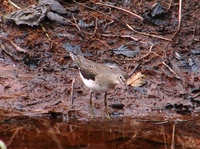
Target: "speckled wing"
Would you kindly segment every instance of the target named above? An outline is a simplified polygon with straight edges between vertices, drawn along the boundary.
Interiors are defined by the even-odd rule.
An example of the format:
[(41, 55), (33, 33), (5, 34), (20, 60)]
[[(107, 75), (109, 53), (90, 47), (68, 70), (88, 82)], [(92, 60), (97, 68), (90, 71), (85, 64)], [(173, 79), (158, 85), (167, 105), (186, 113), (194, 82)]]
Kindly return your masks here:
[(88, 79), (95, 80), (95, 76), (99, 74), (97, 72), (96, 70), (95, 63), (87, 59), (82, 56), (76, 54), (72, 52), (70, 52), (70, 57), (71, 57), (73, 61), (75, 61), (78, 67), (80, 72), (85, 79)]

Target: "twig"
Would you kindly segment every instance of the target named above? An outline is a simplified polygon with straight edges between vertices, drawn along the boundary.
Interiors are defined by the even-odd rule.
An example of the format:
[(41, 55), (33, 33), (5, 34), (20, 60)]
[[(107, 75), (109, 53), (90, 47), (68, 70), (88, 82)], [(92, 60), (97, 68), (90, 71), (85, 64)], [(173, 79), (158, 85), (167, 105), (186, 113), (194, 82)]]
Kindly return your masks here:
[(128, 76), (132, 76), (138, 68), (140, 65), (141, 64), (137, 64), (134, 68), (129, 74), (131, 74)]
[(105, 46), (109, 49), (111, 49), (113, 48), (106, 43), (106, 42), (99, 39), (95, 39), (99, 41)]
[(45, 33), (46, 37), (50, 40), (52, 39), (50, 37), (43, 25), (40, 23), (40, 25), (42, 29)]
[(196, 95), (192, 98), (197, 98), (199, 95), (200, 97), (200, 93)]
[(173, 0), (170, 0), (169, 6), (168, 7), (166, 11), (168, 11), (171, 7)]
[(73, 0), (73, 2), (84, 7), (99, 13), (105, 15), (103, 12), (97, 10), (90, 7), (86, 5), (76, 1), (77, 0)]
[(121, 35), (108, 34), (101, 34), (102, 36), (107, 37), (118, 37), (125, 38), (129, 38), (135, 41), (139, 41), (139, 39), (132, 37), (134, 36), (128, 35), (123, 35), (119, 36)]
[[(166, 66), (176, 77), (178, 76), (177, 73), (172, 70), (165, 62), (162, 62), (162, 64)], [(180, 77), (178, 77), (178, 78), (179, 78)]]
[(135, 32), (146, 36), (158, 38), (164, 40), (170, 41), (172, 40), (161, 36), (160, 36), (152, 34), (141, 32), (138, 31), (132, 28), (129, 24), (125, 23), (126, 26), (130, 29)]
[(10, 0), (7, 1), (13, 6), (18, 9), (21, 9), (19, 6)]
[(97, 21), (98, 19), (97, 18), (93, 16), (95, 19), (95, 26), (93, 34), (90, 38), (93, 38), (96, 34), (98, 26)]
[(73, 108), (74, 99), (73, 101), (74, 95), (74, 85), (75, 79), (72, 79), (71, 90), (71, 104)]
[[(162, 39), (162, 40), (171, 41), (170, 39), (160, 36), (152, 34), (151, 34), (140, 32), (132, 28), (129, 24), (125, 23), (126, 26), (133, 31), (139, 34), (140, 34), (151, 37)], [(135, 15), (142, 20), (144, 19), (142, 17), (135, 14), (122, 8), (121, 8), (107, 4), (100, 3), (96, 3), (92, 1), (89, 1), (96, 4), (97, 4), (106, 6), (118, 9), (126, 12), (130, 14), (135, 16)], [(77, 0), (73, 0), (74, 2), (87, 8), (95, 11), (104, 15), (105, 16), (107, 17), (105, 18), (111, 17), (99, 11), (93, 9), (81, 3), (77, 2), (75, 1)], [(131, 39), (135, 40), (135, 38), (131, 36), (128, 36), (132, 38)], [(120, 23), (121, 23), (121, 22), (115, 19), (114, 20), (116, 21)], [(107, 36), (105, 34), (101, 34), (103, 35)], [(136, 40), (137, 42), (137, 39)]]
[(98, 26), (97, 22), (98, 20), (95, 16), (95, 25), (94, 34), (95, 36)]
[[(6, 38), (1, 36), (0, 34), (0, 39), (3, 39), (4, 40), (11, 44), (15, 49), (16, 50), (20, 52), (26, 53), (28, 52), (24, 49), (23, 49), (15, 44), (14, 42), (9, 39)], [(6, 48), (5, 48), (3, 43), (5, 42), (3, 41), (1, 44), (2, 49), (6, 52), (7, 51)]]
[(173, 125), (172, 140), (171, 145), (171, 149), (174, 149), (174, 145), (175, 141), (174, 142), (175, 136), (175, 122)]
[(23, 129), (22, 126), (21, 127), (17, 127), (14, 132), (13, 135), (12, 135), (7, 143), (7, 146), (10, 146), (12, 143), (14, 139), (17, 135), (17, 134), (20, 132), (18, 131)]
[[(95, 3), (94, 1), (93, 3), (98, 4), (99, 5), (107, 6), (108, 7), (114, 8), (123, 11), (141, 20), (142, 21), (144, 20), (143, 17), (140, 16), (127, 10), (119, 7), (121, 7), (113, 6), (113, 5), (109, 5), (109, 4), (103, 4), (103, 3)], [(92, 2), (92, 1), (91, 1)]]
[(153, 52), (151, 53), (153, 53), (155, 54), (153, 56), (146, 60), (144, 60), (144, 63), (148, 63), (160, 55), (156, 54)]
[[(179, 20), (178, 25), (178, 27), (175, 33), (171, 36), (170, 40), (165, 46), (163, 49), (164, 51), (169, 44), (171, 40), (172, 42), (172, 40), (177, 33), (179, 32), (181, 24), (181, 18), (182, 14), (181, 16), (182, 8), (182, 0), (179, 0), (179, 15), (178, 22)], [(166, 56), (165, 55), (165, 57), (166, 57)]]
[(48, 132), (54, 141), (57, 145), (58, 149), (63, 149), (62, 145), (60, 141), (56, 135), (56, 132), (51, 128), (53, 127), (49, 128)]
[(139, 41), (140, 40), (130, 35), (121, 35), (122, 38), (129, 38), (135, 41)]
[(148, 56), (151, 52), (154, 45), (153, 43), (149, 42), (151, 45), (149, 50), (148, 53), (141, 57), (140, 60)]
[(80, 32), (82, 36), (83, 38), (84, 36), (84, 35), (79, 26), (78, 25), (78, 24), (73, 14), (72, 16), (75, 23), (74, 24), (78, 29)]
[(167, 149), (167, 144), (165, 132), (164, 126), (162, 124), (161, 130), (163, 134), (164, 143), (165, 145), (165, 149)]

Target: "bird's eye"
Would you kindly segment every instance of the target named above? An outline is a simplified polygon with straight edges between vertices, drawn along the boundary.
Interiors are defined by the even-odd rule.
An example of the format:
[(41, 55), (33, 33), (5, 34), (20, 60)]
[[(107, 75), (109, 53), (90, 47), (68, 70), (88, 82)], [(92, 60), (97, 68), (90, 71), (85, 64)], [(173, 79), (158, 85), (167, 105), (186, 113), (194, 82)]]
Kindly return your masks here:
[(120, 74), (119, 78), (120, 76), (120, 79), (124, 79), (123, 78)]

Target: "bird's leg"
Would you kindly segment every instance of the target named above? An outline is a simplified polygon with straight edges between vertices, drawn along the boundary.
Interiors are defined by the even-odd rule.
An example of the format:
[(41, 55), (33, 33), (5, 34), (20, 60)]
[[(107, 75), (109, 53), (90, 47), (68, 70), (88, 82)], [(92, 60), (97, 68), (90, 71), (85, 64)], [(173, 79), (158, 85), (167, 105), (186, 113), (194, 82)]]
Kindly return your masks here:
[(104, 95), (104, 105), (107, 110), (107, 92), (105, 92)]
[(108, 111), (107, 97), (107, 92), (105, 92), (104, 95), (104, 104), (106, 113), (106, 117), (109, 118), (110, 118)]
[(90, 117), (93, 118), (92, 103), (92, 99), (93, 93), (91, 90), (90, 97)]

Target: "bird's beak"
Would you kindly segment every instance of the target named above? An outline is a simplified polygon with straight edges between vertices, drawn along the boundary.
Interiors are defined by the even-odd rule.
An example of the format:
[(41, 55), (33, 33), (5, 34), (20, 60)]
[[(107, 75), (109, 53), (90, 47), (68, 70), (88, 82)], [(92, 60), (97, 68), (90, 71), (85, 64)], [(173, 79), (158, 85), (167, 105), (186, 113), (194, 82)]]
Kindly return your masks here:
[(128, 89), (128, 87), (126, 82), (125, 80), (124, 85), (126, 89), (127, 91)]
[(126, 79), (125, 78), (121, 78), (124, 86), (125, 86), (126, 90), (128, 90), (128, 85), (127, 87)]

